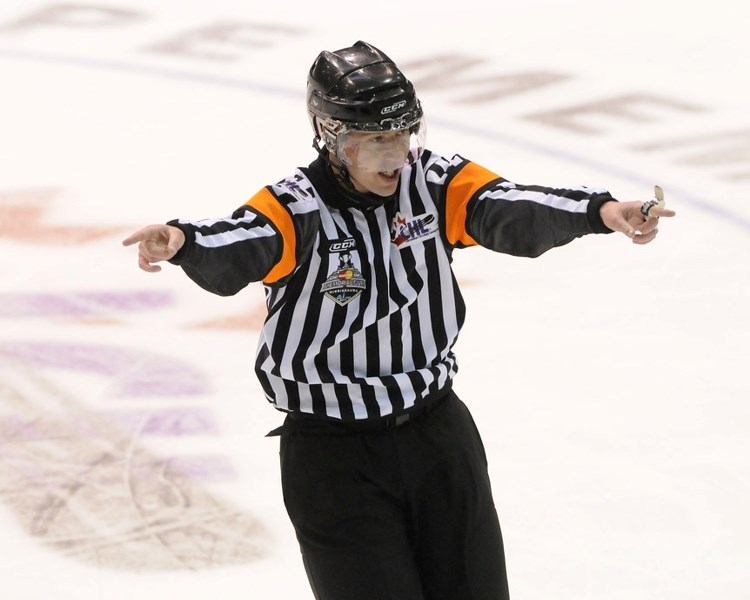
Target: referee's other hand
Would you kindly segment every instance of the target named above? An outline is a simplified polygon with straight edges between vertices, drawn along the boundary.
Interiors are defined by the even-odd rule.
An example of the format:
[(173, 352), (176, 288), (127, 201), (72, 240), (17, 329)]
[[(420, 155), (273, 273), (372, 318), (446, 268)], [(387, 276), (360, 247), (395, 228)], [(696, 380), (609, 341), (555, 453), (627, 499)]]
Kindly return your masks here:
[(641, 210), (643, 203), (638, 201), (630, 202), (605, 202), (600, 209), (601, 218), (605, 225), (614, 231), (624, 233), (636, 244), (646, 244), (652, 241), (658, 233), (659, 217), (674, 217), (677, 213), (663, 207), (654, 206), (649, 212), (649, 217), (645, 218)]
[(129, 246), (138, 243), (138, 263), (140, 268), (147, 272), (159, 272), (162, 268), (154, 263), (171, 259), (181, 249), (185, 242), (185, 236), (181, 229), (170, 225), (162, 224), (157, 224), (144, 227), (123, 240), (122, 245)]

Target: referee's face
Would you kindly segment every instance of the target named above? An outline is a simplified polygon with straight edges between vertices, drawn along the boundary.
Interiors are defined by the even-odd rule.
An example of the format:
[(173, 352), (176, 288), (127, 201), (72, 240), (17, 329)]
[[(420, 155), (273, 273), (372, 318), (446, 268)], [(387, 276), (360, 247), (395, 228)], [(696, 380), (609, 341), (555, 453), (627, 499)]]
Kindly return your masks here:
[(348, 169), (351, 181), (357, 191), (365, 193), (370, 192), (385, 197), (389, 197), (395, 193), (397, 189), (400, 175), (402, 168), (387, 172), (380, 172), (364, 171), (350, 166)]
[(342, 160), (346, 165), (352, 182), (357, 190), (361, 192), (369, 192), (382, 196), (391, 196), (397, 189), (399, 178), (409, 151), (409, 130), (400, 131), (367, 133), (363, 132), (348, 132), (346, 143), (340, 150)]

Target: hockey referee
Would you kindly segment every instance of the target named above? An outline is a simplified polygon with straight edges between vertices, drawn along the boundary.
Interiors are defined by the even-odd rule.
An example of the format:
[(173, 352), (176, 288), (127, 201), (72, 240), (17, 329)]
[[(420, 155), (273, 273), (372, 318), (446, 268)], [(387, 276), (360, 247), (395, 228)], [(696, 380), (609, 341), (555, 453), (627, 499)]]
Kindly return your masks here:
[(452, 349), (464, 322), (465, 305), (451, 267), (453, 251), (475, 245), (517, 256), (533, 257), (588, 234), (622, 232), (639, 245), (655, 239), (659, 218), (675, 215), (660, 202), (617, 202), (605, 189), (559, 189), (514, 183), (459, 155), (441, 156), (426, 149), (423, 111), (412, 84), (385, 53), (362, 41), (341, 50), (320, 53), (309, 71), (306, 96), (317, 158), (285, 179), (262, 189), (228, 217), (199, 221), (175, 220), (145, 227), (124, 240), (123, 245), (139, 244), (139, 267), (148, 272), (160, 271), (159, 260), (178, 265), (202, 288), (219, 295), (233, 295), (252, 282), (264, 282), (268, 312), (259, 341), (255, 368), (268, 401), (286, 414), (280, 433), (282, 486), (286, 507), (296, 532), (311, 587), (317, 600), (499, 600), (508, 598), (504, 550), (482, 442), (468, 409), (451, 388), (458, 366)]

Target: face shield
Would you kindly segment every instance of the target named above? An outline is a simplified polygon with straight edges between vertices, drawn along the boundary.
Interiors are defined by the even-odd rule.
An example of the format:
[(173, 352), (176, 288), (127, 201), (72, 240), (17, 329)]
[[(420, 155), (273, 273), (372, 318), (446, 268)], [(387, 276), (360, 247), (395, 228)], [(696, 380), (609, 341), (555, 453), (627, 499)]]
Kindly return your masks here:
[(365, 125), (354, 128), (345, 127), (336, 135), (335, 155), (348, 167), (368, 172), (390, 172), (403, 168), (412, 155), (418, 156), (425, 145), (426, 129), (424, 119), (421, 115), (412, 121), (402, 119), (386, 120), (369, 128)]

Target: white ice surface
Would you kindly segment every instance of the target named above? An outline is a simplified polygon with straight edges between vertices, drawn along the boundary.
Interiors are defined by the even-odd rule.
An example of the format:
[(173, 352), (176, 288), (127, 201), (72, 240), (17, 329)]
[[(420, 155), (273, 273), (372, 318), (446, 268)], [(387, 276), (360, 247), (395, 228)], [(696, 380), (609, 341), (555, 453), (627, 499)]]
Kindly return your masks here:
[[(264, 294), (256, 285), (229, 299), (207, 295), (172, 266), (153, 276), (136, 269), (135, 250), (119, 246), (126, 234), (150, 222), (226, 215), (260, 188), (314, 158), (304, 106), (305, 74), (317, 52), (365, 39), (384, 49), (413, 76), (427, 113), (429, 147), (444, 154), (459, 153), (518, 182), (605, 187), (620, 199), (648, 199), (656, 182), (678, 214), (647, 247), (633, 247), (623, 235), (589, 237), (532, 261), (474, 249), (458, 252), (455, 264), (470, 312), (457, 350), (461, 368), (455, 387), (469, 405), (484, 436), (506, 547), (513, 600), (744, 600), (750, 597), (750, 244), (749, 6), (740, 0), (688, 3), (671, 0), (523, 0), (350, 5), (295, 1), (262, 6), (240, 1), (94, 0), (71, 4), (6, 0), (0, 6), (0, 564), (0, 596), (11, 600), (312, 598), (279, 490), (277, 439), (263, 436), (282, 419), (263, 399), (251, 370)], [(560, 110), (627, 96), (641, 98), (630, 113), (575, 117), (597, 131), (587, 134), (560, 127)], [(483, 102), (469, 99), (535, 72), (559, 76), (555, 83)], [(462, 72), (448, 56), (478, 61)], [(531, 115), (558, 113), (558, 125)]]

